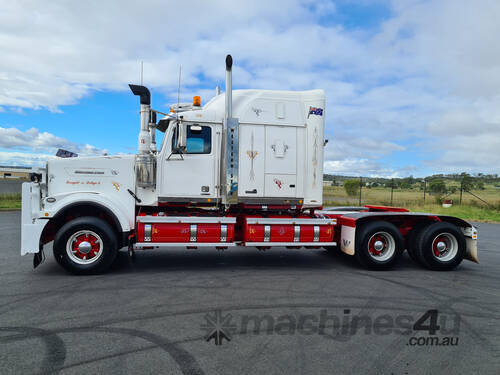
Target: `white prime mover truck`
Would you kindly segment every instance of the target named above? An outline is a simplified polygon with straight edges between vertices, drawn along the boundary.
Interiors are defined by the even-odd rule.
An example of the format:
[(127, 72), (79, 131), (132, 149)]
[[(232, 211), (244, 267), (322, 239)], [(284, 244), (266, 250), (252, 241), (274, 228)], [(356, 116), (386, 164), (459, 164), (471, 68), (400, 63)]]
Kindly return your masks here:
[[(338, 249), (356, 257), (363, 266), (373, 269), (386, 269), (395, 265), (405, 249), (416, 262), (427, 268), (438, 270), (453, 270), (464, 258), (477, 262), (477, 230), (470, 224), (456, 217), (409, 212), (402, 208), (373, 206), (324, 210), (322, 206), (325, 95), (323, 90), (300, 91), (232, 90), (232, 57), (226, 57), (226, 92), (218, 94), (202, 107), (197, 96), (192, 104), (174, 105), (169, 113), (156, 122), (158, 111), (152, 109), (149, 90), (145, 86), (130, 85), (132, 92), (140, 98), (140, 129), (137, 155), (56, 158), (48, 161), (46, 167), (32, 174), (32, 182), (22, 185), (22, 227), (21, 254), (34, 253), (34, 267), (42, 262), (44, 245), (53, 241), (53, 253), (58, 263), (71, 272), (79, 274), (103, 272), (113, 263), (119, 249), (126, 247), (131, 255), (138, 250), (179, 247), (224, 249), (236, 246), (248, 246), (266, 250), (273, 247)], [(162, 145), (157, 150), (156, 131), (164, 132)]]

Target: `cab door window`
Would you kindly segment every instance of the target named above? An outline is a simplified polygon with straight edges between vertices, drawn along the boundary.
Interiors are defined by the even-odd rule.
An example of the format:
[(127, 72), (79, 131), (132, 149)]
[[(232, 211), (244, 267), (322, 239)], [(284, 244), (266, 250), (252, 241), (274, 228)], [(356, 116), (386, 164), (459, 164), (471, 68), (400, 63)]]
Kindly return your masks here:
[[(191, 125), (187, 127), (186, 149), (185, 154), (210, 154), (211, 152), (212, 131), (211, 127), (207, 126)], [(176, 136), (175, 132), (172, 141), (172, 150), (176, 150), (175, 144)], [(174, 151), (174, 153), (178, 153), (178, 151)]]

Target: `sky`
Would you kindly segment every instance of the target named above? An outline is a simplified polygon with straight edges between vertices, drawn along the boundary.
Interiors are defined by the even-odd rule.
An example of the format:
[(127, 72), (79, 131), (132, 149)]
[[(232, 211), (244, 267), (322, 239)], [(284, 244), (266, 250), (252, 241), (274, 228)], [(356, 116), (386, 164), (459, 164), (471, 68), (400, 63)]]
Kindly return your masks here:
[(341, 0), (337, 1), (281, 0), (267, 1), (204, 0), (178, 1), (154, 0), (130, 1), (0, 0), (0, 165), (41, 165), (60, 148), (86, 155), (135, 153), (139, 127), (138, 100), (129, 92), (128, 83), (139, 83), (141, 60), (144, 65), (144, 84), (151, 89), (153, 108), (165, 111), (177, 100), (178, 70), (182, 66), (181, 102), (200, 94), (204, 104), (214, 96), (216, 84), (224, 88), (224, 58), (229, 52), (234, 58), (233, 88), (300, 90), (323, 88), (326, 93), (326, 124), (325, 173), (385, 177), (424, 176), (436, 173), (500, 173), (500, 0)]

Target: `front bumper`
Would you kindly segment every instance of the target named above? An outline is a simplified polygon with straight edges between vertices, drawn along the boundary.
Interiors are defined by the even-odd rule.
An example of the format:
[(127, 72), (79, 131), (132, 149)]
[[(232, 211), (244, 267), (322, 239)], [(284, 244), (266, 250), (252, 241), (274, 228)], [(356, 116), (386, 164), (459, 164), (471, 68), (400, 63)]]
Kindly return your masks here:
[(21, 225), (21, 256), (30, 253), (38, 253), (40, 250), (40, 238), (43, 230), (48, 223), (47, 219), (40, 218), (40, 185), (37, 183), (30, 183), (26, 182), (22, 184), (22, 202)]

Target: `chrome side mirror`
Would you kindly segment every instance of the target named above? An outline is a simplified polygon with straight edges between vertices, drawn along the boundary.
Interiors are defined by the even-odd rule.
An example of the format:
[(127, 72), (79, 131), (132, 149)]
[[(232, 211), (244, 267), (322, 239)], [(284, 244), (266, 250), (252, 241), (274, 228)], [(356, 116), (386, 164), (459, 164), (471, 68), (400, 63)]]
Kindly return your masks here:
[(186, 150), (187, 134), (187, 128), (185, 124), (183, 123), (181, 119), (177, 122), (178, 130), (177, 147), (182, 150)]

